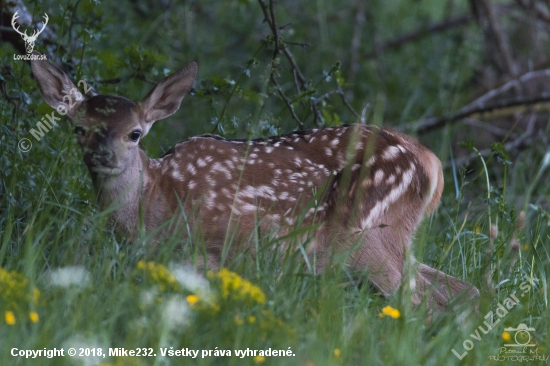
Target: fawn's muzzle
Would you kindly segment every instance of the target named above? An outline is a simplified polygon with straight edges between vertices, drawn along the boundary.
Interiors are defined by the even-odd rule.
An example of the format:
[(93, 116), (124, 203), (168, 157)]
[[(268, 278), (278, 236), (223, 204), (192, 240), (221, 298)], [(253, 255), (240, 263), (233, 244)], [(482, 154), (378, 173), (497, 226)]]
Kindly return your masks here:
[(108, 151), (101, 151), (99, 152), (92, 152), (88, 155), (88, 159), (85, 159), (88, 166), (95, 166), (112, 167), (113, 157), (113, 153)]

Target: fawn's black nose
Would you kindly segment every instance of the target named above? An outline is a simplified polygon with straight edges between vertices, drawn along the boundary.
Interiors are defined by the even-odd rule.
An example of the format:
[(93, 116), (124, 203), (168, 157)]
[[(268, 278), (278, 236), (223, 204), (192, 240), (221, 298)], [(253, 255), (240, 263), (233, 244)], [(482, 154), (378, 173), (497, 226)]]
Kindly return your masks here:
[(95, 151), (91, 153), (91, 159), (95, 166), (96, 165), (100, 165), (107, 166), (111, 163), (113, 155), (113, 153), (108, 151)]

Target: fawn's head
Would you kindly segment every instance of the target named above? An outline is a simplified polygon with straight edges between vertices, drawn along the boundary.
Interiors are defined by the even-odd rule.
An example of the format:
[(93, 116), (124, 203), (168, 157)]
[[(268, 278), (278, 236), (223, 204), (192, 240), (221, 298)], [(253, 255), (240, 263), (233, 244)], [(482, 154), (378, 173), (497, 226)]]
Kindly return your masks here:
[(31, 66), (44, 100), (61, 114), (67, 114), (75, 128), (75, 133), (84, 154), (84, 160), (90, 171), (105, 176), (118, 175), (134, 163), (135, 159), (139, 159), (139, 142), (148, 132), (154, 122), (170, 116), (179, 109), (182, 99), (192, 88), (197, 72), (197, 64), (193, 62), (182, 70), (165, 78), (139, 102), (135, 103), (123, 97), (108, 95), (94, 95), (88, 98), (83, 96), (65, 73), (47, 60), (32, 60)]

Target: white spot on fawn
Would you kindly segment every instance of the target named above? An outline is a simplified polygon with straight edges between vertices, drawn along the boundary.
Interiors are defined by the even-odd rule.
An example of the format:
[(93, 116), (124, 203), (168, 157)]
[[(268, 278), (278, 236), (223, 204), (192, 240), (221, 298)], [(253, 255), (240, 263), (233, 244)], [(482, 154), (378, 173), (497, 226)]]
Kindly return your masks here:
[(389, 146), (384, 152), (382, 156), (383, 159), (386, 160), (392, 160), (398, 157), (401, 150), (397, 147), (395, 146)]
[(384, 177), (384, 172), (382, 170), (378, 170), (375, 172), (374, 179), (374, 184), (376, 185), (380, 185)]
[(231, 175), (228, 170), (223, 167), (223, 165), (218, 162), (217, 162), (212, 165), (211, 173), (218, 172), (220, 172), (224, 174), (225, 175), (226, 179), (231, 179)]
[(388, 206), (397, 201), (402, 194), (408, 189), (412, 181), (416, 169), (412, 162), (408, 170), (403, 173), (402, 179), (399, 185), (395, 187), (380, 201), (378, 201), (365, 218), (361, 222), (363, 229), (367, 229), (379, 224), (372, 221), (376, 218), (380, 218), (384, 210), (388, 208)]
[(177, 170), (173, 170), (172, 172), (172, 176), (175, 180), (182, 181), (184, 180), (184, 176)]
[(193, 175), (196, 174), (196, 170), (192, 163), (188, 163), (186, 167), (186, 170)]
[(200, 167), (205, 167), (207, 164), (206, 160), (202, 159), (203, 158), (198, 158), (197, 161), (197, 165)]
[(256, 206), (247, 203), (239, 207), (243, 210), (246, 211), (254, 211), (256, 210)]
[(227, 165), (229, 169), (234, 170), (235, 168), (235, 167), (234, 163), (230, 160), (226, 160), (225, 163)]
[(370, 157), (365, 164), (366, 167), (370, 167), (373, 166), (376, 161), (376, 157), (374, 155)]
[(209, 209), (213, 209), (215, 206), (215, 200), (217, 196), (217, 193), (214, 191), (210, 191), (209, 194), (208, 198), (206, 202), (206, 207)]

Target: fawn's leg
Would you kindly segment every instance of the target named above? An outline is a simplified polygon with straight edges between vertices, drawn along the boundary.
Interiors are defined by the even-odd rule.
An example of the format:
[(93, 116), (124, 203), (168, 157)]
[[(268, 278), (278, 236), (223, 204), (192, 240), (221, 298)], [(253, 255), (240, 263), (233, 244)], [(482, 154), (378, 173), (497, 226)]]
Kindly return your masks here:
[(417, 285), (418, 295), (428, 295), (428, 304), (431, 309), (435, 309), (439, 311), (446, 309), (453, 299), (458, 300), (459, 304), (463, 300), (479, 297), (479, 292), (477, 288), (471, 284), (448, 275), (419, 262), (417, 276)]

